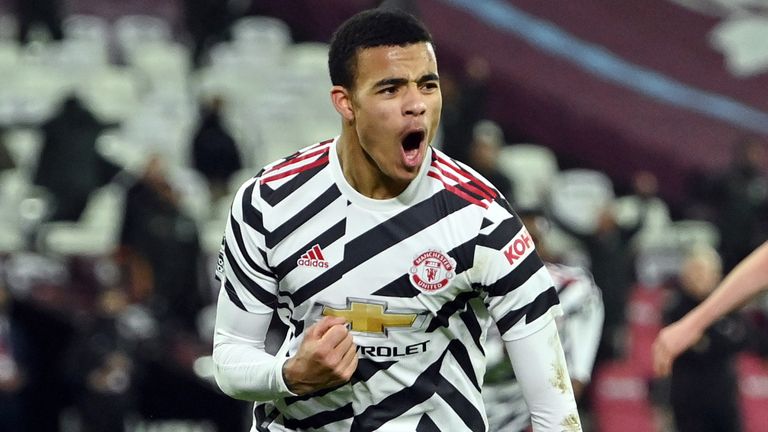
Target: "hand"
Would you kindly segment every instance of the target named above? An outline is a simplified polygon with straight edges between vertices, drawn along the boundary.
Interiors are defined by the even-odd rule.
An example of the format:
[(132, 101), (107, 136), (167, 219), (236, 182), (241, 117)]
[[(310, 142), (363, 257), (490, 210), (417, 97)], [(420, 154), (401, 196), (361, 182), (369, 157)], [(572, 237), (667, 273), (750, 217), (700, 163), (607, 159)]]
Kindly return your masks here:
[(357, 366), (358, 361), (355, 344), (343, 318), (337, 317), (325, 317), (307, 329), (297, 353), (284, 364), (283, 375), (286, 383), (291, 391), (300, 395), (343, 384), (349, 381)]
[(663, 377), (670, 374), (673, 362), (680, 354), (688, 349), (696, 343), (702, 337), (702, 332), (692, 328), (683, 319), (662, 329), (653, 344), (653, 363), (655, 374), (659, 377)]

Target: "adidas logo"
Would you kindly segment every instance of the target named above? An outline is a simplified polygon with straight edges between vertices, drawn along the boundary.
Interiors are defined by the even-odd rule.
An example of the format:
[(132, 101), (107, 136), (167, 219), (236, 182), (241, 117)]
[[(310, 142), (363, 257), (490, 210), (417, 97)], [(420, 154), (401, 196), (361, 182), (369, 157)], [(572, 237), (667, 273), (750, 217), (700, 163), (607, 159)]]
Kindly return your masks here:
[(297, 265), (307, 267), (326, 268), (330, 267), (328, 263), (325, 259), (322, 250), (318, 244), (315, 244), (312, 248), (302, 255), (297, 261)]

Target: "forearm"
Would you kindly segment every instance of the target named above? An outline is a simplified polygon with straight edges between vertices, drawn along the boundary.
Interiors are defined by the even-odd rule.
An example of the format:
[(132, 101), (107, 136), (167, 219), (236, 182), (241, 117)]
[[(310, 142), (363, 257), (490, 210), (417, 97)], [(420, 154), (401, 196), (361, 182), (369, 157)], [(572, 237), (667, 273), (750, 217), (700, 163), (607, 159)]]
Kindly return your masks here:
[(694, 331), (701, 332), (726, 314), (738, 308), (756, 296), (759, 292), (768, 289), (768, 241), (755, 250), (729, 273), (717, 289), (703, 302), (689, 313), (683, 320), (685, 324), (691, 327)]
[(218, 301), (216, 327), (214, 338), (213, 359), (216, 382), (225, 393), (237, 399), (256, 401), (270, 400), (280, 397), (292, 395), (283, 379), (282, 369), (287, 358), (283, 356), (275, 357), (264, 351), (264, 341), (272, 314), (256, 314), (243, 311), (234, 305), (222, 294)]
[(505, 345), (531, 414), (533, 430), (537, 432), (556, 431), (580, 431), (581, 427), (576, 404), (565, 359), (554, 320), (546, 326), (533, 334), (518, 340), (505, 341)]

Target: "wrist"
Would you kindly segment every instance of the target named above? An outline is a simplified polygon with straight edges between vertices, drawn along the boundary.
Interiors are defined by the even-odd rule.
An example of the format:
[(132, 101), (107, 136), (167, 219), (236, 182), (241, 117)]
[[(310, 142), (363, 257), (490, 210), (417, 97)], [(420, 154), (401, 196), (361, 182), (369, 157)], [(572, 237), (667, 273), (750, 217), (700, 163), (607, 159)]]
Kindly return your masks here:
[(285, 389), (295, 395), (298, 394), (295, 387), (296, 387), (293, 377), (291, 366), (294, 358), (287, 358), (282, 364), (280, 370), (280, 374), (283, 385)]

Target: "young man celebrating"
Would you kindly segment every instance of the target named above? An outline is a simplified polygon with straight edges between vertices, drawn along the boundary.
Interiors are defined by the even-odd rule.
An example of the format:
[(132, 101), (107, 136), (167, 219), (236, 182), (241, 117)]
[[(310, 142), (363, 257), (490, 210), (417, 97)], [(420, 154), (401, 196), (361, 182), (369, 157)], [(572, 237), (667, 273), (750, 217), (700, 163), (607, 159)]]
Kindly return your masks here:
[(484, 343), (488, 327), (496, 322), (524, 391), (536, 431), (579, 431), (581, 427), (554, 319), (560, 312), (557, 294), (526, 230), (504, 199), (483, 177), (429, 146), (438, 128), (442, 101), (432, 37), (418, 20), (402, 12), (376, 9), (357, 14), (344, 23), (333, 36), (329, 56), (332, 102), (341, 117), (342, 133), (271, 164), (238, 189), (222, 246), (218, 276), (223, 284), (218, 303), (214, 351), (217, 383), (234, 398), (256, 401), (253, 431), (485, 431), (488, 425), (481, 395), (485, 365)]

